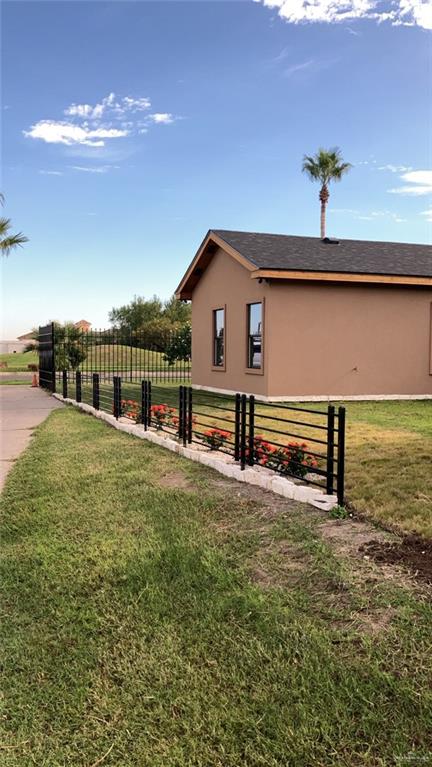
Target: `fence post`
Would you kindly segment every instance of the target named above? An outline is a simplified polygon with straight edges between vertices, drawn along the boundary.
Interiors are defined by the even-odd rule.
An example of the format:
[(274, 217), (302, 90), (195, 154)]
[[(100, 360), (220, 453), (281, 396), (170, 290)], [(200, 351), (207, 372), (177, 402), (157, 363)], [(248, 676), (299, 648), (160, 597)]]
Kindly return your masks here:
[(193, 402), (192, 387), (188, 387), (188, 408), (187, 431), (187, 441), (190, 445), (192, 443), (192, 439), (193, 417)]
[(247, 407), (247, 398), (244, 393), (241, 397), (241, 420), (240, 443), (240, 458), (241, 470), (245, 470), (246, 458), (246, 429)]
[(114, 403), (113, 401), (114, 409), (114, 416), (117, 420), (121, 414), (121, 378), (118, 376), (113, 376), (113, 382), (114, 392), (113, 390), (114, 398)]
[(178, 437), (180, 440), (183, 436), (184, 428), (184, 399), (183, 390), (184, 386), (180, 385), (178, 391), (179, 396), (178, 407)]
[(82, 399), (82, 388), (81, 371), (76, 371), (76, 401), (81, 403)]
[(52, 358), (52, 392), (55, 393), (56, 391), (56, 380), (55, 357), (55, 324), (53, 321), (51, 324), (51, 336)]
[(255, 446), (254, 442), (255, 420), (255, 399), (254, 395), (250, 395), (249, 400), (249, 421), (248, 444), (248, 465), (253, 467), (254, 463), (254, 450)]
[(240, 458), (240, 411), (241, 395), (236, 392), (235, 399), (235, 428), (234, 451), (234, 460), (239, 462)]
[(144, 429), (146, 432), (147, 428), (147, 381), (142, 379), (141, 384), (141, 422), (144, 426)]
[(62, 376), (63, 392), (63, 398), (67, 398), (68, 394), (68, 388), (67, 371), (63, 370)]
[(335, 431), (334, 427), (335, 419), (335, 409), (333, 405), (329, 405), (327, 415), (327, 451), (326, 474), (326, 491), (328, 495), (332, 495), (334, 490), (334, 437)]
[(99, 410), (100, 404), (100, 394), (99, 377), (99, 373), (93, 373), (92, 377), (93, 393), (92, 391), (93, 397), (93, 407), (97, 410)]
[(346, 412), (344, 407), (338, 407), (338, 457), (337, 480), (337, 499), (340, 506), (344, 506), (344, 490), (345, 468), (345, 416)]
[(185, 447), (187, 443), (187, 390), (186, 386), (182, 386), (183, 396), (183, 401), (182, 405), (183, 419), (182, 433), (183, 445)]
[(147, 424), (149, 428), (151, 425), (151, 417), (152, 395), (152, 384), (150, 380), (147, 383)]

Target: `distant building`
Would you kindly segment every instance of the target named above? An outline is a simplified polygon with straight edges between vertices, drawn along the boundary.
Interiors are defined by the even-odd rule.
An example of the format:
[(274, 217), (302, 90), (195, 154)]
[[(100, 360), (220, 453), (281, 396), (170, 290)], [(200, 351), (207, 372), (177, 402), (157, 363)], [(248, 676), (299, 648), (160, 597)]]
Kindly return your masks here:
[(87, 332), (89, 331), (91, 327), (91, 323), (86, 320), (82, 319), (81, 320), (75, 323), (74, 324), (74, 328), (82, 330), (83, 332)]
[(25, 342), (33, 340), (36, 340), (33, 331), (30, 331), (25, 334), (18, 336), (18, 341)]
[(5, 354), (18, 353), (23, 352), (28, 342), (17, 339), (15, 340), (0, 340), (0, 353)]

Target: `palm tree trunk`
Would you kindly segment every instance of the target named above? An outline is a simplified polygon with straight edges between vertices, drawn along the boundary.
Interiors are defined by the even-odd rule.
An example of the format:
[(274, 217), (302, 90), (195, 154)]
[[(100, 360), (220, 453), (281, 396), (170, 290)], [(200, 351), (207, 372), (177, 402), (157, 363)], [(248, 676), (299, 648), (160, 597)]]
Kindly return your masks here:
[(327, 185), (324, 183), (321, 188), (319, 195), (321, 205), (320, 222), (320, 235), (321, 239), (324, 239), (326, 235), (326, 207), (329, 197), (329, 193)]
[(324, 239), (326, 235), (326, 203), (322, 201), (321, 203), (320, 222), (320, 235), (321, 239)]

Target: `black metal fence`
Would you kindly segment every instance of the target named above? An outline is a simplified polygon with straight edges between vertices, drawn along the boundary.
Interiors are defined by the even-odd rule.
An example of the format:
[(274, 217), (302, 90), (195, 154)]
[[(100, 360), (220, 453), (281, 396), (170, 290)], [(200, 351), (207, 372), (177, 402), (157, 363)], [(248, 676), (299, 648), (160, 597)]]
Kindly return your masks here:
[(38, 343), (39, 365), (39, 382), (40, 386), (54, 392), (55, 390), (55, 364), (54, 341), (54, 324), (50, 323), (39, 328)]
[(179, 439), (184, 444), (221, 452), (232, 457), (242, 467), (260, 465), (283, 476), (296, 478), (308, 484), (322, 488), (330, 495), (336, 493), (339, 505), (344, 503), (345, 450), (345, 408), (329, 405), (326, 409), (262, 402), (244, 394), (226, 395), (195, 389), (185, 385), (171, 386), (155, 385), (149, 378), (136, 383), (114, 375), (111, 381), (103, 380), (100, 371), (87, 375), (82, 372), (62, 371), (61, 375), (63, 396), (87, 403), (114, 415), (117, 419), (124, 418), (143, 425), (144, 429), (155, 428)]
[(86, 331), (75, 328), (64, 328), (51, 323), (39, 329), (39, 349), (40, 385), (53, 391), (61, 384), (63, 370), (82, 372), (82, 382), (91, 383), (93, 373), (97, 372), (101, 382), (112, 382), (115, 376), (119, 376), (131, 383), (138, 383), (144, 378), (156, 383), (188, 383), (191, 377), (191, 359), (179, 359), (170, 364), (166, 356), (166, 349), (170, 346), (171, 334), (161, 334), (157, 344), (147, 333), (129, 332), (114, 329), (104, 330)]

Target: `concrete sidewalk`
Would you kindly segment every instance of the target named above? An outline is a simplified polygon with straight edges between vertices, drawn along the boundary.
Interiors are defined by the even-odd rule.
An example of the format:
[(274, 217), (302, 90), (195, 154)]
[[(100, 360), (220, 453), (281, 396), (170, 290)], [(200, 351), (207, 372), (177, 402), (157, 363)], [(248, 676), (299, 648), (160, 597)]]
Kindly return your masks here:
[(59, 401), (50, 396), (40, 388), (33, 388), (22, 385), (1, 385), (0, 390), (0, 489), (3, 485), (6, 477), (12, 467), (13, 463), (30, 442), (33, 429), (47, 417), (51, 411), (63, 406)]

